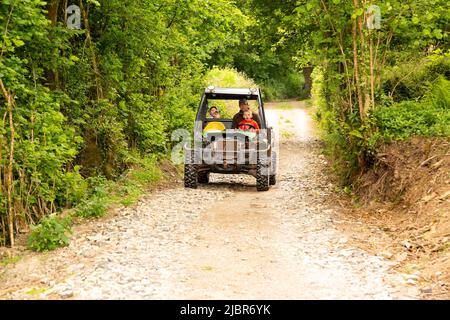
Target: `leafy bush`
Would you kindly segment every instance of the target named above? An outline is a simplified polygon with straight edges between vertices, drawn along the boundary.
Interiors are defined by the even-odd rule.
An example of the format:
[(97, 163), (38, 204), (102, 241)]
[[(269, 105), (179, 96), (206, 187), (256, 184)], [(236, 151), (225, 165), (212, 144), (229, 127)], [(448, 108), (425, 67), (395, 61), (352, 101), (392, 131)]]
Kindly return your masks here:
[(429, 93), (430, 86), (434, 85), (439, 76), (443, 76), (445, 78), (450, 80), (450, 57), (443, 55), (432, 55), (425, 58), (422, 58), (416, 61), (396, 65), (390, 68), (386, 73), (386, 79), (383, 85), (383, 92), (392, 98), (394, 102), (398, 102), (406, 100), (411, 100), (423, 98)]
[(277, 100), (300, 97), (303, 95), (303, 89), (304, 80), (302, 72), (295, 72), (291, 71), (285, 74), (263, 80), (256, 83), (245, 74), (234, 69), (228, 68), (219, 68), (215, 67), (209, 71), (206, 76), (206, 81), (208, 85), (214, 85), (220, 87), (239, 87), (243, 88), (256, 87), (260, 87), (263, 95), (264, 100), (269, 101)]
[(109, 205), (117, 203), (127, 206), (135, 202), (149, 184), (159, 181), (162, 177), (163, 173), (159, 166), (158, 157), (154, 155), (143, 158), (136, 152), (130, 152), (126, 160), (126, 164), (128, 168), (123, 174), (114, 181), (108, 180), (103, 176), (88, 177), (86, 180), (89, 186), (84, 198), (79, 203), (75, 209), (75, 214), (80, 217), (85, 218), (97, 218), (103, 216), (106, 212)]
[(403, 101), (388, 107), (381, 107), (374, 112), (375, 121), (377, 126), (386, 140), (398, 140), (405, 139), (411, 136), (450, 136), (450, 81), (440, 77), (436, 82), (434, 87), (430, 88), (425, 98), (419, 101)]
[(109, 182), (105, 176), (99, 175), (100, 176), (95, 176), (87, 178), (86, 181), (88, 184), (88, 191), (86, 194), (84, 199), (95, 196), (100, 197), (106, 197), (108, 192), (107, 189), (110, 182)]
[[(257, 87), (257, 84), (254, 83), (252, 79), (248, 78), (245, 74), (234, 69), (228, 68), (221, 68), (215, 67), (208, 71), (205, 77), (205, 85), (213, 85), (217, 87), (225, 87), (244, 88), (248, 88)], [(237, 105), (232, 106), (225, 100), (215, 100), (214, 105), (219, 108), (221, 117), (226, 118), (232, 118), (238, 109), (237, 110)]]
[(75, 208), (75, 215), (85, 218), (95, 217), (99, 217), (103, 216), (106, 212), (108, 201), (109, 191), (110, 185), (114, 185), (114, 182), (108, 180), (103, 176), (96, 176), (85, 179), (88, 184), (88, 189), (83, 199), (79, 202)]
[(43, 218), (37, 226), (31, 226), (32, 230), (27, 242), (28, 248), (40, 252), (44, 251), (53, 250), (59, 247), (66, 246), (69, 244), (69, 240), (68, 235), (72, 232), (70, 227), (71, 221), (70, 216), (63, 219), (54, 215), (50, 215)]
[(141, 159), (139, 156), (134, 156), (129, 159), (130, 170), (117, 181), (116, 186), (112, 191), (114, 194), (114, 201), (126, 206), (133, 204), (144, 191), (149, 184), (159, 181), (162, 177), (163, 173), (159, 166), (159, 163), (156, 156), (149, 156)]
[(315, 67), (311, 75), (312, 79), (311, 99), (312, 103), (312, 104), (321, 110), (326, 110), (325, 89), (324, 76), (324, 72), (323, 68), (319, 67)]
[(87, 218), (92, 218), (90, 217), (97, 218), (103, 216), (106, 212), (108, 203), (105, 197), (95, 196), (87, 200), (83, 200), (75, 209), (75, 214), (80, 217)]
[(228, 87), (245, 88), (256, 87), (256, 84), (243, 73), (237, 71), (237, 70), (229, 68), (223, 68), (213, 67), (206, 75), (206, 81), (208, 85), (213, 85), (219, 87)]
[(285, 76), (281, 78), (272, 78), (268, 80), (263, 82), (261, 86), (264, 99), (268, 101), (283, 100), (283, 99), (298, 98), (298, 97), (303, 98), (304, 96), (303, 88), (304, 82), (304, 78), (301, 72), (290, 72)]
[(156, 156), (148, 156), (144, 158), (135, 158), (133, 161), (133, 166), (130, 171), (128, 175), (131, 181), (136, 181), (139, 185), (143, 186), (148, 183), (155, 182), (161, 179), (163, 173), (160, 168)]
[(435, 108), (450, 109), (450, 76), (447, 78), (440, 76), (433, 87), (431, 91), (428, 95), (428, 98), (432, 103)]

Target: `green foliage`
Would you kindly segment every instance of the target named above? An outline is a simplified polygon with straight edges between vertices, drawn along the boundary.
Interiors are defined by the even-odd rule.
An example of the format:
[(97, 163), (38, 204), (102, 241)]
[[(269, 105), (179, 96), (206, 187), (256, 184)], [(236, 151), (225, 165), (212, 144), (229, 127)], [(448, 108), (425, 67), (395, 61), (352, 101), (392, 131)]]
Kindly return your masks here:
[[(242, 72), (255, 81), (262, 90), (265, 100), (278, 100), (304, 96), (302, 66), (295, 61), (297, 48), (290, 46), (275, 46), (279, 38), (280, 24), (283, 14), (288, 14), (292, 7), (292, 1), (279, 2), (281, 1), (242, 0), (238, 2), (238, 6), (247, 16), (239, 21), (246, 27), (245, 31), (241, 34), (239, 43), (231, 47), (225, 52), (217, 52), (211, 60), (213, 65), (223, 66), (231, 66)], [(281, 15), (278, 7), (282, 7), (283, 12)]]
[[(316, 109), (316, 117), (327, 145), (326, 151), (331, 157), (344, 185), (350, 183), (354, 175), (370, 166), (379, 145), (385, 138), (404, 138), (413, 134), (430, 135), (447, 135), (448, 120), (447, 101), (449, 91), (445, 83), (449, 78), (448, 54), (442, 54), (449, 49), (448, 28), (450, 4), (446, 0), (395, 1), (376, 3), (382, 10), (381, 30), (371, 31), (366, 28), (364, 13), (366, 9), (360, 2), (340, 1), (289, 1), (280, 3), (266, 1), (252, 2), (261, 6), (266, 5), (274, 24), (271, 28), (277, 29), (278, 42), (275, 47), (294, 48), (294, 60), (301, 66), (314, 65), (312, 99)], [(444, 79), (437, 80), (441, 74)], [(355, 60), (359, 65), (356, 70)], [(373, 93), (374, 100), (369, 96)]]
[(436, 81), (440, 75), (450, 80), (450, 56), (440, 55), (436, 54), (405, 63), (399, 64), (389, 68), (385, 73), (386, 80), (383, 84), (383, 90), (389, 97), (392, 102), (399, 102), (405, 100), (410, 100), (419, 99), (428, 94), (430, 88)]
[(450, 137), (450, 81), (440, 77), (432, 87), (428, 87), (428, 92), (423, 100), (417, 101), (404, 101), (388, 106), (377, 109), (374, 113), (377, 125), (386, 141), (395, 140), (401, 140), (413, 136), (437, 136)]
[[(58, 26), (52, 27), (46, 16), (45, 3), (37, 0), (20, 0), (16, 1), (3, 1), (0, 5), (0, 28), (2, 35), (0, 49), (0, 77), (7, 93), (14, 97), (13, 108), (10, 112), (12, 121), (0, 121), (0, 171), (4, 174), (9, 163), (9, 154), (13, 154), (12, 178), (14, 186), (11, 196), (11, 207), (20, 211), (16, 213), (16, 222), (27, 223), (26, 217), (34, 218), (54, 212), (56, 208), (60, 208), (77, 201), (82, 193), (82, 179), (77, 167), (72, 165), (82, 144), (82, 139), (77, 133), (75, 127), (67, 123), (67, 119), (62, 111), (64, 104), (70, 99), (66, 94), (49, 88), (44, 81), (46, 73), (50, 77), (50, 70), (70, 67), (75, 62), (59, 52), (68, 49), (67, 40), (76, 33)], [(8, 190), (6, 179), (2, 179), (0, 208), (1, 224), (6, 220), (7, 203), (5, 199)], [(0, 113), (7, 119), (7, 106), (5, 93), (3, 90), (0, 99)], [(14, 141), (11, 137), (14, 130)], [(5, 230), (3, 224), (1, 230)]]
[(135, 153), (131, 153), (126, 160), (128, 169), (114, 181), (107, 180), (104, 176), (97, 176), (86, 179), (89, 184), (88, 191), (85, 196), (75, 208), (74, 213), (78, 216), (84, 218), (96, 218), (101, 217), (106, 214), (108, 208), (115, 204), (119, 203), (126, 206), (133, 204), (146, 190), (148, 186), (160, 180), (163, 175), (157, 156), (150, 156), (143, 158)]
[[(380, 138), (403, 138), (412, 134), (447, 135), (450, 69), (448, 54), (449, 1), (442, 0), (417, 0), (381, 2), (382, 28), (375, 32), (362, 28), (359, 37), (352, 38), (353, 23), (363, 16), (365, 8), (349, 1), (193, 0), (187, 1), (169, 0), (153, 1), (131, 0), (87, 0), (80, 2), (86, 21), (82, 30), (68, 30), (65, 25), (66, 14), (61, 0), (57, 11), (51, 10), (56, 1), (26, 0), (5, 0), (0, 3), (0, 78), (5, 87), (0, 98), (0, 170), (2, 178), (0, 192), (0, 231), (8, 230), (8, 211), (14, 216), (12, 229), (74, 205), (79, 216), (101, 216), (112, 202), (108, 197), (112, 193), (125, 204), (131, 204), (148, 184), (159, 179), (158, 162), (173, 147), (170, 138), (173, 129), (191, 129), (202, 90), (209, 84), (225, 86), (256, 86), (250, 78), (261, 87), (266, 100), (290, 98), (305, 95), (304, 67), (314, 67), (313, 101), (317, 108), (317, 117), (329, 143), (330, 153), (338, 158), (348, 178), (356, 164), (363, 166), (374, 153)], [(358, 101), (358, 88), (365, 91), (364, 100), (368, 97), (371, 43), (375, 54), (373, 110)], [(357, 45), (357, 59), (363, 84), (356, 84), (353, 43)], [(5, 244), (13, 234), (1, 234), (0, 238)], [(371, 110), (373, 117), (365, 117)]]
[(33, 288), (31, 289), (27, 291), (26, 290), (26, 294), (33, 295), (31, 296), (38, 295), (39, 295), (47, 291), (47, 289), (43, 288)]
[(39, 224), (35, 226), (31, 226), (32, 230), (27, 242), (28, 247), (33, 250), (38, 251), (46, 251), (53, 250), (59, 247), (66, 246), (69, 244), (69, 240), (68, 236), (71, 232), (70, 223), (71, 225), (71, 219), (67, 217), (63, 219), (55, 215), (49, 215), (49, 216), (42, 218)]
[(107, 199), (102, 196), (93, 196), (88, 199), (82, 200), (75, 209), (75, 214), (80, 217), (87, 218), (97, 218), (101, 217), (106, 214), (107, 206)]
[(155, 157), (140, 158), (138, 155), (133, 155), (128, 161), (130, 168), (113, 184), (109, 188), (111, 203), (119, 203), (126, 206), (133, 204), (146, 190), (151, 185), (161, 179), (163, 174), (159, 166), (160, 164)]
[(304, 98), (305, 94), (303, 90), (304, 82), (304, 78), (302, 74), (298, 71), (293, 71), (280, 78), (272, 78), (267, 80), (263, 82), (262, 87), (263, 96), (265, 100), (271, 101), (287, 99), (294, 98)]
[(445, 110), (450, 110), (450, 75), (446, 78), (442, 77), (444, 76), (439, 76), (437, 80), (430, 89), (429, 93), (425, 96), (426, 100), (430, 101), (435, 108), (439, 108)]
[(131, 167), (123, 177), (117, 181), (117, 187), (112, 192), (117, 202), (118, 202), (126, 206), (133, 204), (137, 200), (140, 195), (144, 193), (147, 188), (154, 183), (159, 181), (162, 177), (163, 173), (159, 166), (160, 165), (156, 157), (151, 157), (141, 158), (136, 156), (130, 159)]
[(150, 157), (142, 158), (135, 157), (132, 161), (132, 167), (129, 171), (127, 175), (129, 181), (135, 181), (139, 186), (143, 187), (151, 183), (157, 182), (161, 179), (163, 174), (159, 166), (159, 163), (156, 157)]
[(7, 257), (0, 260), (0, 265), (4, 267), (10, 264), (13, 264), (18, 262), (22, 258), (19, 256), (15, 256), (11, 257)]
[(295, 134), (293, 132), (285, 130), (282, 130), (281, 132), (281, 136), (284, 140), (291, 139)]
[(311, 76), (313, 81), (312, 85), (311, 96), (311, 100), (313, 105), (322, 110), (326, 110), (327, 104), (325, 97), (326, 95), (326, 89), (324, 76), (325, 70), (321, 67), (316, 67), (313, 71)]
[(346, 135), (338, 131), (334, 131), (324, 135), (323, 139), (325, 143), (324, 154), (328, 156), (332, 161), (332, 167), (334, 171), (340, 179), (340, 185), (347, 185), (350, 183), (352, 175), (353, 175), (358, 164), (357, 161), (357, 152), (354, 146), (355, 145), (349, 146), (349, 140)]
[(96, 177), (91, 177), (85, 180), (89, 183), (88, 191), (83, 199), (79, 202), (74, 211), (76, 216), (87, 218), (97, 218), (105, 215), (109, 202), (109, 192), (108, 188), (110, 184), (107, 179), (103, 176), (94, 176)]
[(316, 111), (314, 117), (318, 124), (322, 138), (325, 143), (324, 152), (332, 161), (332, 166), (334, 171), (340, 179), (340, 184), (344, 186), (349, 185), (353, 177), (358, 170), (359, 163), (362, 159), (371, 157), (375, 152), (378, 141), (378, 137), (370, 131), (370, 123), (362, 126), (357, 110), (347, 114), (340, 110), (339, 95), (335, 93), (334, 80), (329, 76), (330, 69), (323, 68), (315, 68), (312, 75), (313, 80), (312, 95), (311, 99)]
[[(249, 88), (254, 88), (259, 87), (253, 80), (249, 78), (243, 73), (231, 68), (222, 68), (214, 67), (206, 73), (205, 80), (206, 85), (213, 85), (219, 87)], [(237, 111), (237, 105), (233, 105), (231, 101), (221, 100), (215, 100), (211, 106), (213, 105), (219, 108), (220, 112), (222, 118), (232, 118)], [(249, 103), (252, 105), (253, 101)]]
[[(92, 186), (85, 178), (100, 176), (118, 180), (129, 168), (130, 153), (142, 158), (166, 154), (171, 147), (170, 135), (175, 128), (191, 128), (200, 96), (205, 84), (204, 77), (213, 56), (220, 56), (240, 41), (240, 36), (246, 25), (244, 16), (234, 3), (226, 0), (192, 1), (163, 0), (158, 2), (135, 0), (82, 0), (82, 16), (86, 16), (89, 23), (83, 23), (83, 30), (68, 30), (65, 26), (66, 15), (63, 1), (14, 0), (0, 2), (0, 76), (8, 93), (15, 98), (11, 124), (7, 116), (9, 111), (6, 96), (0, 92), (0, 112), (5, 120), (0, 122), (0, 171), (3, 177), (8, 167), (10, 149), (13, 155), (12, 189), (8, 188), (3, 178), (0, 193), (0, 230), (7, 230), (7, 214), (9, 205), (14, 215), (14, 224), (27, 222), (70, 206), (78, 206), (77, 213), (82, 216), (100, 216), (107, 206), (102, 195), (91, 194)], [(6, 190), (13, 190), (10, 204), (6, 199)], [(139, 179), (154, 179), (142, 173)], [(50, 10), (56, 2), (58, 11)], [(8, 234), (0, 237), (6, 243)], [(14, 141), (10, 138), (14, 128)]]
[(277, 109), (282, 110), (292, 110), (293, 108), (294, 107), (290, 104), (288, 103), (284, 103), (279, 105), (278, 104)]
[(209, 85), (213, 85), (219, 87), (249, 88), (256, 87), (257, 85), (243, 73), (231, 68), (223, 68), (213, 67), (206, 75), (206, 83)]

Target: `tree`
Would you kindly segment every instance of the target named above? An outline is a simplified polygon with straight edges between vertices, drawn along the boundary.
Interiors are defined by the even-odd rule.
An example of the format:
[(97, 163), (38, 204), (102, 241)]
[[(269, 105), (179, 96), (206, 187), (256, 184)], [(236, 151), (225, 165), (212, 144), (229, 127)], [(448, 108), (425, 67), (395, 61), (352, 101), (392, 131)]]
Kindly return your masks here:
[[(30, 223), (36, 223), (44, 216), (80, 202), (86, 191), (85, 178), (102, 174), (114, 180), (127, 168), (131, 157), (163, 156), (170, 146), (170, 134), (173, 129), (192, 125), (200, 89), (204, 87), (203, 78), (211, 57), (216, 52), (226, 52), (227, 47), (239, 41), (243, 26), (235, 19), (243, 15), (233, 2), (225, 0), (163, 0), (158, 2), (147, 0), (79, 0), (71, 2), (64, 0), (3, 0), (0, 4), (0, 30), (2, 34), (0, 57), (0, 131), (0, 223), (1, 243), (14, 245), (14, 235)], [(81, 14), (82, 30), (69, 30), (66, 26), (69, 4), (78, 6)]]

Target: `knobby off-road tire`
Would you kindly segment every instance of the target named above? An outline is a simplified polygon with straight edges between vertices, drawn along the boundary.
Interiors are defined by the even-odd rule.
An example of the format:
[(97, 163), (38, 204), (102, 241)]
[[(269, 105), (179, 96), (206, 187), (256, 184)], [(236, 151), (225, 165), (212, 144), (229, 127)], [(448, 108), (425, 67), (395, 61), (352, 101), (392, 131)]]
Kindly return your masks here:
[(271, 161), (271, 167), (269, 179), (269, 185), (275, 185), (276, 183), (276, 179), (277, 171), (276, 173), (277, 168), (276, 163), (277, 165), (277, 155), (275, 151), (272, 152)]
[(198, 184), (198, 175), (197, 168), (194, 162), (194, 154), (190, 154), (186, 156), (184, 168), (184, 186), (187, 188), (191, 188), (196, 189)]
[(198, 172), (198, 183), (202, 183), (205, 184), (209, 183), (209, 179), (210, 173), (208, 172)]
[(267, 191), (269, 188), (269, 165), (266, 160), (259, 159), (257, 160), (256, 177), (256, 183), (257, 191)]

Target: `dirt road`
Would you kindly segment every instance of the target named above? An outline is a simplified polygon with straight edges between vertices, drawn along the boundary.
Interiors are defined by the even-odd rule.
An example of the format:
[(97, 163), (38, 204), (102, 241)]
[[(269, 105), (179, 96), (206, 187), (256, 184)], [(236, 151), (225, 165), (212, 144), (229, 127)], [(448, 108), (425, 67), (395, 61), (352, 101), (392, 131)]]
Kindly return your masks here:
[(6, 299), (418, 299), (418, 289), (405, 281), (404, 276), (391, 271), (392, 262), (351, 246), (350, 235), (338, 231), (340, 205), (335, 199), (335, 187), (326, 175), (327, 160), (320, 154), (320, 142), (313, 130), (314, 125), (302, 102), (286, 102), (266, 105), (269, 122), (278, 130), (281, 141), (279, 151), (280, 160), (278, 183), (267, 192), (256, 192), (254, 177), (212, 175), (210, 184), (201, 186), (195, 190), (183, 188), (181, 184), (173, 189), (155, 192), (143, 198), (133, 207), (120, 209), (108, 217), (76, 228), (69, 247), (45, 254), (27, 254), (18, 262), (4, 268), (0, 284), (0, 298)]

